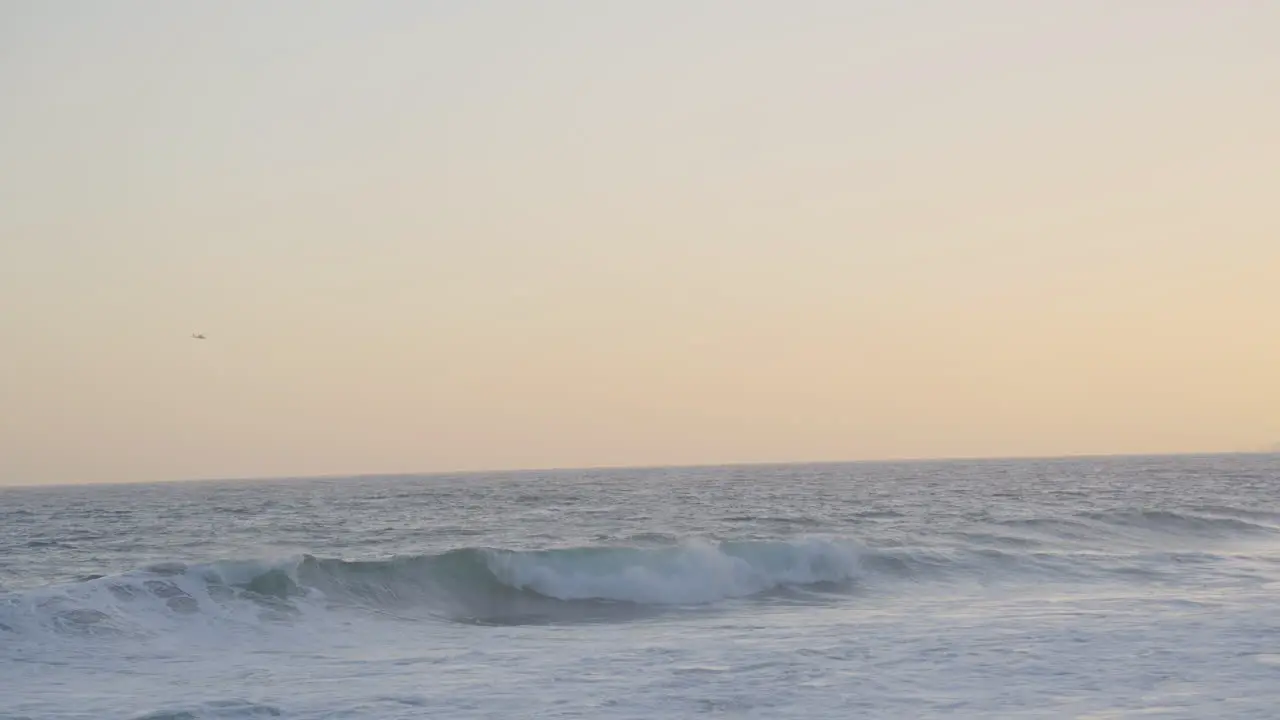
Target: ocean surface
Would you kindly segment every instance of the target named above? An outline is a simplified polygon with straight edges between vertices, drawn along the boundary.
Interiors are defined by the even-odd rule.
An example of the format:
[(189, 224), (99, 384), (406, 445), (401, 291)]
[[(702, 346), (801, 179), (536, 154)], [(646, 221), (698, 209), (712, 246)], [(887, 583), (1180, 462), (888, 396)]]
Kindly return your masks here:
[(1280, 718), (1280, 455), (1239, 455), (573, 471), (0, 489), (0, 718), (189, 719), (200, 718), (637, 718)]

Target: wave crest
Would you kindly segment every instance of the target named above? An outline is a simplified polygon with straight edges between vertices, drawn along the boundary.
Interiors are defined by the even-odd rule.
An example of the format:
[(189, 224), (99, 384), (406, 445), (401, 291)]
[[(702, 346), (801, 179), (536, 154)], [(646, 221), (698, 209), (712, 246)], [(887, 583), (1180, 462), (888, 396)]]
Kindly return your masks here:
[(486, 551), (484, 557), (486, 568), (504, 585), (561, 600), (607, 600), (657, 605), (676, 604), (703, 604), (730, 598), (751, 596), (783, 586), (799, 586), (854, 580), (859, 573), (860, 550), (851, 544), (825, 540), (812, 540), (797, 542), (760, 542), (714, 543), (693, 541), (669, 548), (591, 548), (535, 552)]

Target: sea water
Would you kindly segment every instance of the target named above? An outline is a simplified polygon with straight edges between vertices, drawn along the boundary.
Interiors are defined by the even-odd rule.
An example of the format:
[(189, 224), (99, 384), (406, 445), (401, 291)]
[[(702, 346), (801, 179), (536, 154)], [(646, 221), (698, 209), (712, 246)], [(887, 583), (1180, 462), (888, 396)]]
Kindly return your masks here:
[(1280, 718), (1280, 455), (1238, 455), (569, 471), (0, 489), (0, 718), (600, 718), (1177, 718)]

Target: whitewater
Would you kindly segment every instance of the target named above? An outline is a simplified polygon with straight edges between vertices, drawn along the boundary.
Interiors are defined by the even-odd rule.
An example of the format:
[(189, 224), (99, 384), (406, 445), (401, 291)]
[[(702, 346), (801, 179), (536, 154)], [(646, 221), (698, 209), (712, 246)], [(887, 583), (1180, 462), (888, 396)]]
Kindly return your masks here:
[(1154, 718), (1275, 718), (1280, 707), (1280, 455), (1218, 455), (1194, 456), (669, 468), (0, 488), (0, 719), (401, 718)]

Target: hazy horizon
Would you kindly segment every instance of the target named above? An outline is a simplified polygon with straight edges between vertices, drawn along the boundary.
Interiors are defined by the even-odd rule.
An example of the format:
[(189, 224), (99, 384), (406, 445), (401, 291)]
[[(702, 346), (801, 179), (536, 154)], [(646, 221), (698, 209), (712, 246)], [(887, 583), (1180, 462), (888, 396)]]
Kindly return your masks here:
[(46, 3), (24, 0), (0, 8), (0, 485), (566, 468), (1262, 451), (1280, 441), (1280, 94), (1280, 4), (977, 0), (968, 4), (812, 1), (786, 6), (766, 2), (542, 3), (482, 2)]
[(607, 465), (544, 467), (526, 467), (382, 471), (371, 473), (336, 473), (268, 476), (190, 477), (144, 480), (121, 480), (105, 479), (77, 482), (52, 482), (12, 483), (0, 487), (28, 488), (82, 487), (88, 485), (142, 485), (198, 483), (217, 484), (292, 482), (405, 478), (440, 478), (569, 475), (577, 473), (619, 473), (686, 469), (701, 470), (752, 468), (768, 469), (781, 468), (868, 466), (955, 465), (994, 463), (1069, 463), (1073, 462), (1184, 458), (1247, 457), (1280, 455), (1280, 451), (1272, 449), (1258, 450), (1148, 454), (1144, 453), (988, 456), (932, 457), (890, 457), (849, 460), (732, 462), (726, 463), (698, 463), (667, 465)]

